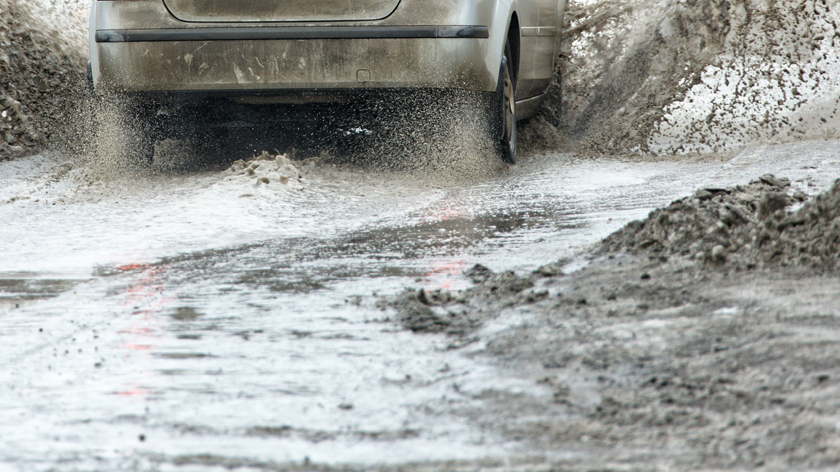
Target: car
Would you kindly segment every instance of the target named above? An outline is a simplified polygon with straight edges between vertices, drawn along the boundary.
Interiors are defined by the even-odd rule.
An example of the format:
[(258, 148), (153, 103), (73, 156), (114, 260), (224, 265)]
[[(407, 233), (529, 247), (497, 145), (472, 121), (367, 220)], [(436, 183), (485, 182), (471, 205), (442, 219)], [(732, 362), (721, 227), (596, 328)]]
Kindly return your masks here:
[(553, 77), (565, 7), (564, 0), (93, 0), (90, 19), (90, 60), (88, 69), (89, 83), (97, 96), (120, 97), (137, 96), (195, 100), (211, 97), (231, 97), (247, 103), (247, 98), (274, 97), (279, 101), (307, 99), (327, 101), (352, 94), (373, 98), (395, 91), (452, 90), (471, 94), (485, 113), (486, 130), (502, 160), (511, 163), (516, 161), (516, 121), (535, 115)]

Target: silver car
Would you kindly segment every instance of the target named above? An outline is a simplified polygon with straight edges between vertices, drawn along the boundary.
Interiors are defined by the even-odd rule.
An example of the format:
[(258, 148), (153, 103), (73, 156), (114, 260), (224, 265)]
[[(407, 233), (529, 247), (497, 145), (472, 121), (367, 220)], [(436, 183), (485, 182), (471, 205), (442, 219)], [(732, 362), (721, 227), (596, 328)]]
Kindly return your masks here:
[(516, 161), (516, 120), (534, 115), (552, 79), (566, 0), (118, 0), (108, 1), (94, 0), (90, 20), (90, 53), (89, 78), (98, 95), (155, 94), (201, 96), (304, 96), (320, 93), (339, 94), (363, 90), (375, 94), (380, 91), (441, 89), (469, 91), (486, 98), (488, 131), (505, 162)]

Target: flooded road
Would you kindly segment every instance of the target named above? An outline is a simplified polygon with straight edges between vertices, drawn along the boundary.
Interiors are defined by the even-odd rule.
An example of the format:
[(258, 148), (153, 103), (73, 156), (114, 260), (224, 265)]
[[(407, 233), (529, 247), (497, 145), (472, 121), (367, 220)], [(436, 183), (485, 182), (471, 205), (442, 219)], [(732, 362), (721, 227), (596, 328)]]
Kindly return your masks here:
[[(445, 335), (420, 335), (401, 329), (376, 302), (407, 287), (456, 289), (471, 285), (461, 273), (478, 262), (494, 270), (528, 271), (562, 258), (572, 267), (583, 264), (581, 252), (622, 225), (699, 188), (741, 184), (767, 173), (790, 178), (796, 188), (812, 195), (829, 187), (840, 168), (840, 141), (748, 148), (737, 155), (653, 161), (584, 158), (560, 154), (526, 157), (519, 165), (480, 177), (418, 176), (295, 161), (302, 178), (264, 184), (249, 176), (225, 171), (193, 171), (92, 177), (90, 166), (47, 155), (0, 163), (0, 308), (0, 463), (24, 470), (205, 470), (210, 466), (267, 469), (307, 464), (366, 466), (426, 462), (569, 457), (584, 452), (546, 450), (478, 424), (468, 412), (482, 411), (483, 393), (492, 390), (533, 397), (551, 397), (551, 389), (530, 382), (481, 353), (480, 345), (456, 345)], [(478, 333), (484, 339), (505, 327), (496, 325)]]

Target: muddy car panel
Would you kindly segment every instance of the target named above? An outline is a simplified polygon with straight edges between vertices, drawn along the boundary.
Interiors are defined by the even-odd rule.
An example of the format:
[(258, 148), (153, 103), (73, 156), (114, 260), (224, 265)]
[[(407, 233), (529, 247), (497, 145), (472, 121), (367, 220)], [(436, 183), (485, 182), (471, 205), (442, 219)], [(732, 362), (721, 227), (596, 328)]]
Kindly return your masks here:
[[(489, 92), (496, 89), (502, 53), (511, 24), (519, 29), (510, 33), (520, 43), (518, 101), (541, 96), (553, 75), (557, 35), (565, 4), (564, 0), (380, 0), (341, 2), (344, 6), (329, 14), (327, 6), (337, 2), (330, 0), (308, 1), (317, 6), (302, 8), (295, 14), (269, 14), (257, 7), (249, 13), (205, 13), (212, 10), (206, 0), (150, 0), (94, 1), (91, 16), (91, 70), (95, 89), (130, 92), (157, 91), (285, 91), (347, 89), (450, 88)], [(276, 13), (303, 2), (285, 2)], [(537, 108), (524, 105), (520, 118)], [(180, 15), (177, 11), (194, 11), (194, 16)], [(216, 11), (233, 11), (237, 8), (219, 7)], [(180, 5), (173, 16), (172, 5)]]
[(483, 71), (483, 65), (473, 60), (477, 47), (468, 43), (457, 45), (450, 41), (438, 39), (393, 39), (379, 40), (370, 45), (360, 41), (318, 40), (206, 42), (176, 42), (107, 44), (100, 46), (100, 79), (107, 84), (118, 84), (121, 89), (132, 91), (148, 91), (310, 89), (437, 87), (484, 89), (495, 87), (491, 77)]
[(519, 3), (520, 12), (520, 34), (521, 40), (519, 70), (516, 98), (520, 100), (541, 94), (548, 86), (554, 71), (555, 39), (558, 29), (559, 3), (555, 0), (536, 0)]

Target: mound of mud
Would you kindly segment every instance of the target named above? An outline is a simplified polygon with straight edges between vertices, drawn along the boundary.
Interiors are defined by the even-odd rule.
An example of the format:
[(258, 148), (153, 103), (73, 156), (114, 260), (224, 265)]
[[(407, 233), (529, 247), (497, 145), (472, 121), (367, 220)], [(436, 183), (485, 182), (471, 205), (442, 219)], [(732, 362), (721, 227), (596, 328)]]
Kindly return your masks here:
[(840, 92), (840, 61), (836, 53), (840, 12), (824, 0), (779, 2), (767, 0), (607, 0), (597, 1), (571, 0), (557, 77), (539, 119), (525, 125), (523, 145), (533, 149), (548, 149), (560, 142), (577, 152), (663, 154), (720, 152), (734, 149), (751, 142), (825, 138), (835, 136), (839, 124), (837, 96)]
[[(55, 4), (52, 10), (36, 2), (20, 3), (16, 0), (0, 0), (0, 91), (0, 161), (40, 149), (49, 143), (53, 145), (62, 141), (63, 125), (75, 121), (79, 92), (84, 91), (86, 77), (83, 47), (85, 38), (75, 26), (83, 14), (75, 2), (67, 2), (63, 5)], [(69, 32), (74, 39), (66, 40), (60, 31)]]
[(675, 201), (667, 207), (653, 211), (646, 220), (633, 222), (604, 240), (599, 250), (602, 255), (622, 251), (646, 251), (655, 255), (683, 255), (705, 263), (745, 269), (776, 265), (809, 267), (824, 270), (836, 269), (840, 262), (840, 180), (830, 190), (806, 202), (795, 211), (787, 211), (790, 205), (806, 200), (805, 194), (791, 189), (788, 179), (778, 179), (771, 175), (766, 175), (748, 185), (724, 189), (704, 189), (687, 198)]
[[(483, 356), (548, 390), (543, 397), (496, 391), (482, 397), (483, 403), (474, 416), (485, 426), (544, 450), (591, 451), (551, 470), (651, 470), (651, 463), (670, 470), (836, 470), (840, 459), (836, 425), (819, 421), (827, 411), (834, 411), (840, 379), (837, 319), (831, 315), (838, 303), (836, 271), (814, 272), (799, 264), (836, 268), (840, 230), (840, 180), (831, 190), (793, 209), (803, 197), (786, 180), (766, 175), (756, 182), (727, 189), (704, 189), (621, 230), (603, 242), (605, 252), (630, 249), (637, 254), (597, 258), (581, 270), (563, 273), (564, 261), (547, 265), (530, 274), (496, 273), (477, 265), (464, 274), (477, 285), (459, 292), (407, 290), (387, 303), (396, 311), (396, 321), (417, 333), (435, 332), (449, 334), (447, 349), (465, 348), (465, 356)], [(721, 265), (750, 263), (792, 264), (763, 271), (707, 270)], [(694, 255), (709, 264), (678, 257), (663, 260), (666, 254)], [(475, 329), (494, 319), (488, 329)]]
[(248, 161), (240, 160), (235, 161), (226, 172), (230, 178), (244, 178), (253, 180), (254, 187), (265, 186), (286, 186), (291, 183), (297, 183), (302, 179), (302, 175), (298, 169), (286, 155), (272, 155), (264, 151), (260, 156), (254, 158)]
[(452, 336), (466, 336), (481, 324), (486, 317), (481, 306), (499, 304), (506, 306), (512, 306), (524, 303), (531, 303), (547, 298), (548, 292), (544, 290), (534, 290), (534, 281), (542, 277), (561, 275), (561, 270), (554, 264), (542, 267), (527, 277), (522, 277), (511, 271), (496, 273), (478, 263), (464, 274), (477, 285), (452, 295), (448, 290), (435, 290), (431, 291), (408, 289), (401, 294), (386, 301), (384, 305), (395, 309), (398, 315), (397, 321), (406, 328), (416, 333), (445, 333)]

